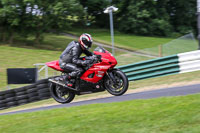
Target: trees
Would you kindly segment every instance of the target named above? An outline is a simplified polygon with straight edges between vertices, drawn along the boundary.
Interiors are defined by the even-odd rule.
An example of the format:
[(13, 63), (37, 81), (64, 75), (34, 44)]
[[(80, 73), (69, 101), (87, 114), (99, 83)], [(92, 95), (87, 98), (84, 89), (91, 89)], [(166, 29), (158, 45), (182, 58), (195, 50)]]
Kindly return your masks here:
[(193, 31), (191, 30), (195, 31), (197, 29), (196, 26), (197, 19), (195, 18), (197, 17), (196, 14), (197, 11), (196, 6), (197, 8), (196, 2), (198, 1), (194, 0), (189, 0), (185, 1), (181, 0), (168, 0), (168, 5), (166, 7), (167, 11), (170, 16), (170, 22), (173, 27), (174, 32), (178, 32), (183, 34)]
[(109, 0), (79, 0), (82, 5), (86, 11), (87, 12), (86, 17), (86, 18), (88, 22), (88, 23), (92, 23), (94, 25), (98, 27), (108, 27), (109, 24), (106, 22), (104, 21), (109, 21), (109, 18), (106, 13), (105, 15), (103, 12), (106, 7), (108, 7), (109, 3)]
[(119, 30), (120, 30), (126, 33), (132, 33), (142, 35), (149, 35), (168, 36), (172, 35), (175, 32), (182, 34), (197, 30), (196, 29), (196, 0), (190, 0), (186, 1), (178, 0), (124, 0), (122, 1), (118, 0), (114, 0), (114, 2), (119, 8), (120, 9), (117, 15), (118, 17)]
[(21, 35), (25, 37), (30, 34), (34, 34), (35, 36), (35, 43), (39, 43), (42, 38), (42, 33), (43, 33), (51, 29), (55, 29), (58, 31), (68, 28), (74, 23), (81, 20), (80, 18), (82, 17), (84, 13), (83, 8), (77, 1), (78, 0), (44, 0), (46, 1), (40, 0), (4, 0), (0, 1), (0, 25), (2, 34), (1, 37), (3, 41), (5, 37), (5, 34), (9, 33), (8, 37), (9, 37), (10, 43), (12, 43), (14, 32), (16, 32)]
[(49, 0), (43, 1), (41, 0), (34, 3), (29, 6), (32, 7), (35, 13), (32, 12), (31, 15), (32, 21), (31, 28), (34, 33), (35, 33), (35, 37), (36, 43), (40, 43), (38, 42), (42, 39), (41, 35), (42, 33), (48, 31), (46, 30), (54, 29), (58, 32), (60, 32), (64, 29), (66, 29), (70, 27), (74, 22), (79, 21), (79, 20), (83, 15), (84, 14), (82, 6), (79, 4), (78, 4), (76, 0), (70, 0), (66, 1), (62, 0)]
[(108, 14), (104, 14), (103, 10), (110, 5), (113, 5), (119, 8), (118, 12), (114, 13), (114, 18), (115, 28), (123, 32), (127, 33), (131, 33), (141, 35), (169, 36), (174, 33), (184, 34), (192, 31), (196, 31), (196, 0), (189, 0), (185, 1), (181, 0), (112, 0), (111, 4), (109, 0), (40, 0), (0, 0), (0, 40), (8, 40), (11, 44), (15, 33), (19, 34), (21, 36), (26, 37), (31, 34), (35, 36), (35, 43), (39, 43), (42, 39), (42, 35), (43, 33), (53, 29), (55, 31), (60, 32), (64, 29), (70, 28), (75, 24), (80, 27), (85, 25), (86, 20), (88, 24), (92, 24), (94, 27), (107, 28), (109, 27), (109, 19)]
[(14, 34), (15, 31), (19, 29), (20, 21), (20, 13), (18, 11), (20, 10), (18, 4), (19, 1), (17, 0), (2, 0), (0, 6), (1, 4), (0, 13), (0, 24), (2, 36), (2, 40), (6, 40), (8, 36), (9, 40), (9, 43), (12, 43)]
[(158, 5), (162, 2), (158, 2), (154, 0), (125, 0), (123, 4), (122, 5), (120, 12), (118, 13), (119, 19), (118, 17), (119, 23), (119, 30), (120, 30), (127, 33), (132, 33), (142, 35), (160, 35), (165, 36), (170, 32), (171, 26), (169, 23), (169, 17), (166, 11), (162, 7), (166, 2), (163, 1), (162, 6)]

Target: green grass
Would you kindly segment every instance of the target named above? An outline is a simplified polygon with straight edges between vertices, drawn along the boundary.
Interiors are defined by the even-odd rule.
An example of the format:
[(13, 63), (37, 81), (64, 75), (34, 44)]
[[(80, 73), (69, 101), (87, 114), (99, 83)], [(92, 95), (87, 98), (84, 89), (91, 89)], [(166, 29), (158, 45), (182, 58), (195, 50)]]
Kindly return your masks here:
[(189, 132), (194, 133), (198, 133), (200, 130), (199, 121), (200, 123), (200, 114), (199, 110), (200, 100), (200, 94), (195, 94), (197, 95), (192, 95), (175, 97), (163, 98), (144, 100), (138, 100), (122, 102), (118, 103), (96, 104), (76, 107), (56, 109), (49, 110), (36, 112), (19, 114), (2, 116), (0, 118), (1, 123), (0, 124), (1, 133), (36, 133), (41, 132), (56, 133), (54, 132), (64, 133), (68, 132), (73, 133), (135, 133), (187, 133)]
[[(115, 46), (122, 47), (127, 49), (136, 50), (141, 49), (154, 47), (159, 45), (164, 44), (172, 40), (173, 40), (173, 38), (155, 37), (138, 36), (129, 34), (124, 34), (117, 31), (115, 31), (114, 36), (115, 42)], [(74, 30), (70, 30), (66, 31), (66, 32), (79, 36), (83, 33), (88, 33), (92, 35), (94, 40), (100, 42), (105, 43), (111, 45), (110, 31), (105, 29), (72, 29)]]
[[(23, 38), (19, 36), (16, 36), (14, 40), (14, 43), (9, 46), (18, 47), (26, 48), (39, 49), (50, 50), (59, 51), (63, 51), (71, 41), (76, 40), (74, 41), (78, 41), (78, 39), (74, 39), (64, 35), (55, 34), (49, 33), (45, 33), (43, 36), (44, 38), (42, 42), (39, 43), (41, 44), (34, 44), (34, 37), (32, 36), (30, 36), (26, 39)], [(118, 51), (120, 50), (115, 50), (116, 55), (124, 54), (126, 52)], [(92, 45), (92, 48), (89, 50), (92, 51), (98, 46), (96, 45)], [(110, 48), (105, 48), (109, 51), (112, 51), (112, 49)]]
[(17, 48), (17, 47), (4, 46), (0, 46), (0, 84), (0, 90), (4, 90), (6, 87), (7, 80), (6, 77), (6, 69), (9, 68), (33, 68), (34, 66), (33, 64), (39, 63), (43, 63), (58, 59), (61, 53), (61, 51), (39, 50), (37, 49)]
[(186, 84), (191, 84), (192, 82), (196, 83), (200, 83), (200, 77), (197, 75), (200, 75), (200, 71), (196, 71), (194, 72), (190, 72), (186, 73), (178, 74), (171, 75), (158, 77), (154, 78), (144, 79), (145, 80), (140, 80), (133, 82), (132, 87), (133, 88), (138, 88), (149, 87), (153, 87), (157, 88), (157, 86), (162, 86), (160, 87), (164, 86), (175, 85), (175, 86), (180, 85), (178, 86), (182, 85), (182, 86)]
[(32, 36), (30, 36), (26, 39), (22, 38), (24, 37), (17, 36), (15, 37), (14, 42), (11, 46), (20, 47), (24, 47), (40, 49), (54, 50), (61, 51), (65, 49), (66, 47), (73, 39), (69, 37), (62, 35), (54, 34), (50, 33), (46, 33), (42, 36), (44, 37), (42, 42), (40, 44), (36, 45), (34, 43), (34, 37)]

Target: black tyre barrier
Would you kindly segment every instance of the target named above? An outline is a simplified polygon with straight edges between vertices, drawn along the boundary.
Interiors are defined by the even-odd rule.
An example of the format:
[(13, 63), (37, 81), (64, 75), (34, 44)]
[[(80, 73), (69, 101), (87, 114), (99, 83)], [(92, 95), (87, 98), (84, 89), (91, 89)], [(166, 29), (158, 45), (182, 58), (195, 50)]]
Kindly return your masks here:
[(41, 84), (40, 84), (35, 87), (39, 88), (37, 89), (48, 88), (48, 84), (43, 84), (45, 83)]
[(9, 94), (5, 94), (4, 97), (5, 98), (14, 97), (15, 95), (15, 93), (7, 93)]
[(10, 107), (18, 105), (19, 104), (15, 101), (11, 102), (6, 103), (7, 107)]
[(26, 90), (29, 89), (37, 87), (36, 86), (36, 84), (30, 84), (32, 85), (25, 86)]
[(5, 102), (11, 102), (16, 100), (16, 97), (12, 97), (4, 99), (7, 101)]
[(0, 110), (4, 109), (21, 105), (29, 103), (34, 102), (51, 98), (51, 97), (48, 85), (48, 79), (42, 79), (33, 84), (26, 86), (9, 90), (3, 91), (0, 92)]
[(43, 79), (38, 81), (37, 80), (36, 85), (43, 84), (47, 84), (48, 83), (48, 79)]
[(36, 88), (32, 88), (30, 89), (29, 89), (25, 92), (30, 93), (37, 92), (39, 90)]
[(21, 96), (16, 96), (16, 100), (19, 101), (19, 100), (28, 99), (28, 95), (19, 95)]
[(31, 102), (38, 101), (40, 100), (39, 96), (37, 96), (29, 98), (30, 103)]
[(4, 103), (2, 104), (0, 104), (0, 110), (3, 109), (7, 108), (6, 104)]
[(25, 91), (20, 91), (22, 92), (18, 92), (17, 91), (16, 96), (25, 95), (28, 93)]
[(39, 96), (41, 98), (46, 97), (50, 97), (50, 93), (48, 92), (44, 93), (40, 93)]
[(29, 103), (28, 99), (25, 99), (17, 101), (18, 104), (20, 105), (24, 104)]
[(38, 96), (38, 92), (33, 92), (28, 94), (27, 94), (29, 98), (31, 98), (37, 96)]
[(2, 104), (6, 103), (6, 102), (5, 98), (4, 100), (0, 100), (0, 104)]
[(4, 96), (0, 96), (0, 100), (3, 100), (4, 98)]
[(6, 94), (13, 93), (13, 90), (6, 90), (8, 91), (4, 91), (0, 92), (0, 95), (5, 95)]
[(46, 92), (50, 93), (50, 92), (49, 88), (41, 88), (43, 89), (39, 89), (38, 91), (39, 95), (41, 93), (46, 93)]
[(27, 88), (24, 87), (15, 89), (13, 90), (17, 93), (18, 92), (26, 91), (26, 89)]

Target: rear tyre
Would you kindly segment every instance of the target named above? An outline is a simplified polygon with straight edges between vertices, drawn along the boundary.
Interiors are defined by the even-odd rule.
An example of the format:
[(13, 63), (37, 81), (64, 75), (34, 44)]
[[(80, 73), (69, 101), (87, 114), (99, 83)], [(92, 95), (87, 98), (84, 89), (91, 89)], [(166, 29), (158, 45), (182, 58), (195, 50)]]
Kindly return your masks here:
[(105, 77), (104, 82), (104, 86), (107, 91), (111, 94), (117, 96), (123, 95), (127, 90), (129, 85), (129, 84), (128, 80), (126, 76), (122, 71), (118, 70), (113, 70), (112, 72), (115, 82), (115, 83), (107, 76)]
[(62, 103), (62, 104), (71, 102), (74, 98), (75, 97), (75, 93), (74, 92), (67, 89), (59, 85), (52, 83), (50, 85), (50, 91), (51, 95), (54, 99), (55, 100), (60, 103)]

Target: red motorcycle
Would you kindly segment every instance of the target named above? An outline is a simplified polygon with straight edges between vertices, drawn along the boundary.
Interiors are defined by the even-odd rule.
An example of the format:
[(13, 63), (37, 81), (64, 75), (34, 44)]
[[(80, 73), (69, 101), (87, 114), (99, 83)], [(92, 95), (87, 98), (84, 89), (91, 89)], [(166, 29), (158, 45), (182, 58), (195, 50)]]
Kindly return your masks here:
[[(126, 76), (123, 72), (118, 69), (114, 68), (117, 64), (117, 62), (114, 56), (102, 47), (97, 47), (94, 51), (93, 60), (95, 57), (95, 61), (91, 64), (90, 64), (86, 67), (84, 67), (85, 71), (81, 77), (76, 79), (74, 86), (75, 87), (70, 87), (60, 81), (60, 76), (49, 79), (50, 83), (50, 89), (51, 95), (57, 102), (62, 103), (68, 103), (72, 101), (76, 95), (91, 94), (89, 93), (101, 92), (106, 90), (111, 94), (117, 96), (119, 96), (123, 94), (127, 91), (129, 84), (128, 80)], [(54, 61), (46, 63), (47, 66), (62, 72), (61, 76), (65, 75), (68, 72), (66, 72), (60, 68), (59, 64), (57, 59), (57, 61)], [(84, 57), (83, 60), (92, 59), (89, 57)]]

